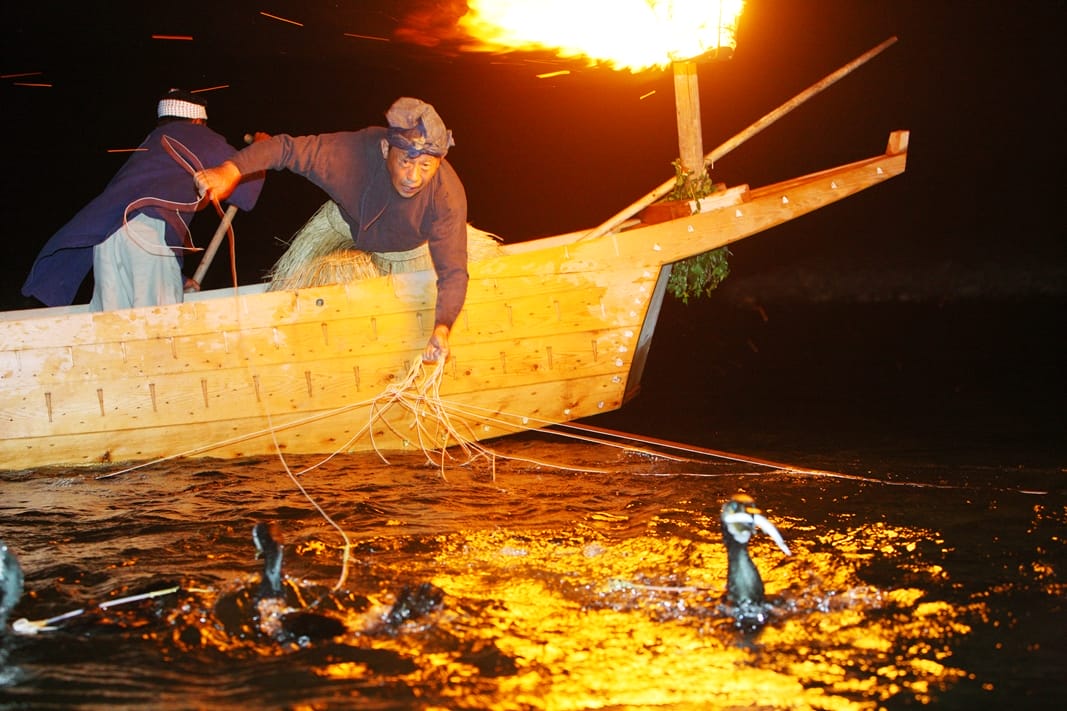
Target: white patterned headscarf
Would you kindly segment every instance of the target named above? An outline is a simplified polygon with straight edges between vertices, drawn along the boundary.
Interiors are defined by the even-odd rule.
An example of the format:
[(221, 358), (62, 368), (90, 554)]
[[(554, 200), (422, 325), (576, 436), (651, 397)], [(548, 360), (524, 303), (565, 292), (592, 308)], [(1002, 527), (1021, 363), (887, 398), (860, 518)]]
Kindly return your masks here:
[(206, 101), (188, 91), (180, 89), (170, 89), (159, 101), (157, 107), (157, 118), (166, 117), (207, 120)]

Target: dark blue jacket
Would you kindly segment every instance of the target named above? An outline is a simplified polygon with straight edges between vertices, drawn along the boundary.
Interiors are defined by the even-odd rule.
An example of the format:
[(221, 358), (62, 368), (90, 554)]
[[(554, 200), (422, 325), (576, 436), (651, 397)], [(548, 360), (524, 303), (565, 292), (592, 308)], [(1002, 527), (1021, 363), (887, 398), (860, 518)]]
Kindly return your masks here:
[(295, 137), (282, 134), (255, 143), (239, 152), (233, 160), (243, 175), (270, 169), (285, 169), (303, 176), (324, 190), (337, 205), (351, 230), (356, 248), (370, 252), (407, 251), (427, 242), (437, 276), (437, 298), (435, 323), (451, 327), (464, 304), (469, 278), (467, 267), (467, 201), (462, 183), (450, 164), (444, 160), (430, 182), (412, 198), (401, 197), (394, 188), (380, 147), (387, 131), (384, 127), (371, 127), (358, 131)]
[[(82, 282), (92, 268), (93, 247), (105, 240), (123, 224), (124, 218), (129, 219), (140, 212), (167, 221), (166, 239), (169, 245), (181, 247), (194, 212), (191, 206), (184, 211), (150, 205), (127, 213), (127, 208), (136, 201), (151, 198), (180, 203), (196, 203), (197, 195), (192, 174), (167, 151), (163, 144), (164, 136), (186, 148), (206, 167), (214, 167), (234, 156), (236, 152), (222, 136), (205, 125), (177, 120), (155, 128), (124, 164), (104, 190), (49, 239), (38, 255), (22, 288), (23, 295), (35, 297), (48, 306), (67, 305), (72, 303)], [(263, 185), (263, 175), (244, 180), (227, 201), (247, 211), (254, 207)], [(188, 161), (188, 156), (179, 148), (177, 153)], [(181, 260), (181, 250), (176, 250), (176, 257)]]

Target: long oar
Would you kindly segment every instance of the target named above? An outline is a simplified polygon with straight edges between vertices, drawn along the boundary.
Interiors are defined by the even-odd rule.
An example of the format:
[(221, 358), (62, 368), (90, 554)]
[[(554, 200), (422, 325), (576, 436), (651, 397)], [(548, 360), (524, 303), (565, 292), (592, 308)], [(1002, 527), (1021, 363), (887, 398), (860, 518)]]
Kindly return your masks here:
[(238, 208), (234, 205), (229, 205), (220, 221), (219, 225), (200, 262), (192, 278), (196, 285), (198, 291), (203, 278), (211, 264), (220, 245), (227, 233)]
[[(712, 164), (719, 159), (813, 96), (865, 63), (897, 41), (897, 37), (891, 37), (789, 100), (719, 146), (704, 157), (705, 165)], [(666, 195), (675, 185), (677, 179), (671, 178), (609, 219), (580, 238), (584, 240), (602, 236), (618, 226), (638, 212)]]

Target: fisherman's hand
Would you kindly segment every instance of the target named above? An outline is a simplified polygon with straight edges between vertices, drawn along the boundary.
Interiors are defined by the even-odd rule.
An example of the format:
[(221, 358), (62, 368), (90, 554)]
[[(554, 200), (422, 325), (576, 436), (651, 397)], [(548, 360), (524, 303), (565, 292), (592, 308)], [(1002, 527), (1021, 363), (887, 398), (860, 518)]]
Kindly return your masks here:
[(449, 353), (449, 338), (450, 330), (448, 326), (441, 325), (437, 325), (427, 344), (422, 357), (424, 363), (432, 363), (447, 360)]
[(194, 179), (199, 196), (221, 201), (227, 198), (234, 190), (242, 177), (240, 171), (234, 163), (229, 160), (216, 167), (203, 170), (196, 173)]

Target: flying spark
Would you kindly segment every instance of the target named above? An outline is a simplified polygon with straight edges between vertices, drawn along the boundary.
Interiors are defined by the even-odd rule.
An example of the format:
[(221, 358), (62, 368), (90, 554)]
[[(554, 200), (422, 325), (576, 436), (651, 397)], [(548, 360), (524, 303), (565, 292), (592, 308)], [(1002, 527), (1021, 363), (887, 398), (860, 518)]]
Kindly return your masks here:
[(344, 33), (343, 32), (344, 36), (359, 39), (363, 39), (375, 41), (386, 42), (392, 41), (388, 38), (375, 36), (371, 36), (352, 33)]
[(302, 27), (304, 26), (302, 23), (292, 20), (271, 14), (263, 11), (259, 11), (261, 15), (266, 17), (272, 19)]

